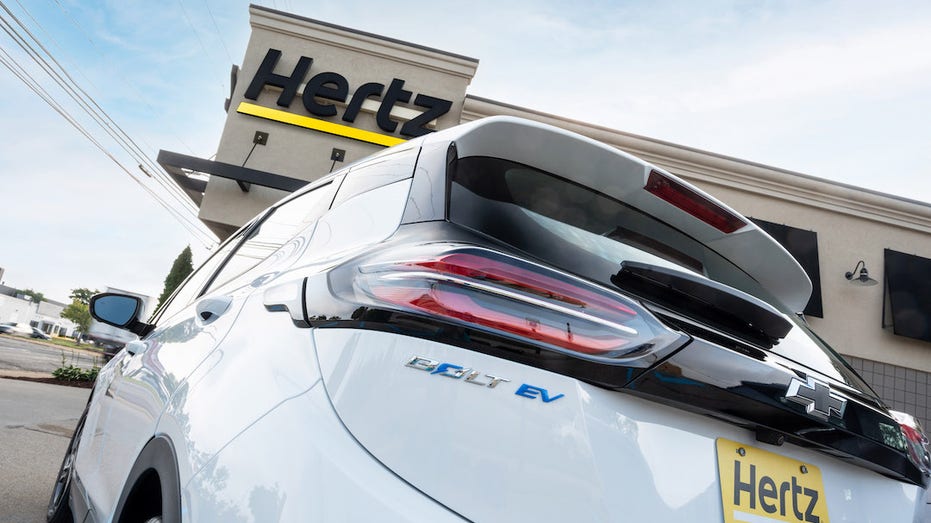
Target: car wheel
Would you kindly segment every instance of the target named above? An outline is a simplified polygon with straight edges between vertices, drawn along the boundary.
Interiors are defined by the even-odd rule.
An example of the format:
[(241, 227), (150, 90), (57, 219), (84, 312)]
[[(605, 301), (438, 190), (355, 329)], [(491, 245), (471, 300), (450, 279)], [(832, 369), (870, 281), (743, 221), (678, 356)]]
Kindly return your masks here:
[(70, 506), (70, 490), (73, 465), (81, 433), (83, 429), (90, 402), (84, 411), (76, 426), (64, 457), (53, 488), (47, 511), (47, 523), (72, 523), (74, 519)]

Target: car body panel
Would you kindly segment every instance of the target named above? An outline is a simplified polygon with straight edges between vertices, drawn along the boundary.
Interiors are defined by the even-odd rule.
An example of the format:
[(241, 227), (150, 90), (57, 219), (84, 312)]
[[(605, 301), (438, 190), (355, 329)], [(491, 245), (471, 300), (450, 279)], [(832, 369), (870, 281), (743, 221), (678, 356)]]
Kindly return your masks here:
[[(763, 283), (793, 306), (811, 286), (796, 262), (752, 224), (724, 236), (642, 190), (652, 166), (604, 145), (550, 127), (509, 118), (494, 118), (426, 136), (349, 166), (277, 203), (220, 247), (200, 279), (174, 294), (194, 301), (172, 317), (156, 318), (153, 330), (101, 369), (74, 465), (73, 507), (88, 506), (87, 521), (112, 521), (139, 452), (154, 436), (170, 442), (180, 484), (182, 520), (189, 521), (580, 521), (723, 521), (726, 516), (719, 478), (719, 443), (724, 439), (818, 467), (831, 521), (919, 521), (925, 494), (918, 481), (888, 478), (869, 468), (871, 456), (824, 451), (800, 433), (783, 446), (763, 443), (751, 416), (727, 416), (728, 402), (690, 410), (684, 401), (675, 407), (662, 380), (677, 380), (677, 394), (701, 378), (725, 391), (731, 373), (747, 372), (738, 385), (760, 374), (783, 387), (786, 374), (806, 372), (789, 358), (763, 355), (740, 340), (715, 347), (726, 355), (706, 366), (701, 336), (665, 318), (657, 326), (674, 334), (666, 352), (629, 369), (624, 362), (580, 357), (536, 342), (472, 329), (467, 314), (460, 323), (359, 301), (345, 289), (358, 283), (359, 264), (418, 242), (463, 243), (530, 260), (538, 274), (563, 271), (581, 286), (602, 285), (620, 297), (624, 288), (561, 265), (448, 217), (446, 169), (458, 154), (496, 154), (559, 171), (562, 175), (592, 184), (677, 224), (759, 275), (767, 263), (778, 267)], [(843, 392), (884, 417), (886, 409), (851, 379)], [(277, 211), (291, 205), (279, 216), (301, 216), (290, 240), (273, 236)], [(791, 404), (786, 418), (816, 432), (824, 427)], [(643, 316), (656, 307), (627, 293)], [(611, 177), (616, 166), (629, 176), (621, 183)], [(598, 266), (615, 272), (620, 261), (611, 259)], [(787, 394), (767, 398), (774, 410)], [(581, 376), (582, 361), (598, 372)], [(683, 369), (679, 377), (665, 372), (674, 364)], [(545, 240), (560, 250), (558, 233)], [(701, 376), (706, 368), (728, 376)], [(565, 248), (569, 265), (578, 252)], [(542, 288), (537, 304), (553, 289)], [(535, 321), (534, 311), (519, 320)]]
[[(752, 432), (722, 421), (675, 409), (626, 394), (597, 388), (567, 377), (439, 343), (388, 333), (347, 329), (317, 329), (315, 339), (325, 386), (342, 421), (357, 440), (385, 465), (419, 489), (472, 521), (565, 521), (579, 518), (595, 521), (722, 521), (721, 495), (718, 482), (715, 440), (722, 437), (819, 466), (822, 471), (831, 521), (912, 521), (924, 492), (920, 487), (890, 480), (878, 474), (794, 445), (775, 447), (756, 441)], [(404, 365), (417, 356), (511, 379), (491, 389)], [(549, 398), (565, 395), (547, 404), (542, 394), (518, 395), (523, 384), (546, 390)]]
[(80, 476), (87, 491), (90, 510), (98, 514), (112, 513), (124, 487), (123, 483), (138, 454), (155, 433), (158, 420), (173, 394), (184, 380), (222, 340), (238, 315), (242, 302), (238, 301), (216, 320), (206, 324), (196, 314), (197, 302), (191, 304), (141, 342), (145, 348), (133, 355), (123, 350), (100, 372), (94, 393), (95, 400), (91, 405), (82, 435), (75, 473)]
[(296, 327), (287, 315), (268, 311), (262, 304), (262, 292), (256, 292), (246, 299), (239, 319), (231, 329), (225, 340), (216, 347), (178, 388), (158, 424), (157, 432), (169, 434), (174, 442), (180, 461), (179, 474), (182, 486), (232, 439), (279, 404), (308, 390), (319, 381), (319, 372), (313, 354), (313, 344), (309, 330)]
[(335, 414), (322, 387), (318, 386), (283, 402), (234, 439), (184, 486), (182, 495), (188, 520), (203, 522), (337, 521), (440, 522), (464, 521), (453, 513), (404, 482), (374, 459), (352, 438)]

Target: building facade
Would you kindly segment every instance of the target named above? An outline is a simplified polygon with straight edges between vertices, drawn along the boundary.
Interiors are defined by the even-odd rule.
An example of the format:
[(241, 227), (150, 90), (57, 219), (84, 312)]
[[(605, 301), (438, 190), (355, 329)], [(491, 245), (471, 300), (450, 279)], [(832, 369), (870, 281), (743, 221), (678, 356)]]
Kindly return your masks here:
[[(928, 427), (931, 416), (931, 302), (921, 294), (931, 295), (931, 205), (683, 146), (521, 108), (518, 101), (500, 102), (466, 93), (479, 64), (475, 59), (252, 5), (250, 9), (251, 37), (240, 68), (234, 66), (232, 91), (226, 103), (227, 118), (214, 162), (162, 150), (158, 160), (199, 207), (200, 219), (223, 239), (271, 204), (304, 183), (383, 148), (423, 134), (492, 115), (511, 115), (546, 123), (585, 135), (647, 160), (691, 182), (757, 222), (801, 261), (812, 280), (816, 291), (804, 314), (814, 330), (849, 361), (893, 408), (914, 414)], [(869, 280), (865, 286), (860, 280), (861, 268), (867, 268)]]
[(72, 336), (76, 327), (72, 321), (62, 318), (60, 315), (66, 304), (49, 300), (44, 300), (39, 303), (34, 302), (31, 298), (10, 287), (0, 285), (0, 322), (10, 322), (27, 324), (40, 330), (51, 336)]

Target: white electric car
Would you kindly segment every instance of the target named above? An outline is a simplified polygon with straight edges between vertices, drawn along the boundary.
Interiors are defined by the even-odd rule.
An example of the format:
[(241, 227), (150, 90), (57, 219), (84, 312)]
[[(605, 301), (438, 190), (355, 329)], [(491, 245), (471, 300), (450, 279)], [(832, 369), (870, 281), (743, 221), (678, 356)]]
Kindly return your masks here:
[(50, 521), (326, 521), (907, 522), (922, 520), (929, 475), (926, 439), (914, 422), (901, 425), (867, 384), (799, 319), (812, 285), (794, 258), (749, 220), (670, 173), (603, 144), (553, 127), (497, 116), (411, 140), (315, 181), (264, 212), (226, 241), (152, 319), (142, 318), (136, 297), (100, 294), (90, 304), (95, 318), (141, 335), (103, 368), (62, 467), (49, 508)]

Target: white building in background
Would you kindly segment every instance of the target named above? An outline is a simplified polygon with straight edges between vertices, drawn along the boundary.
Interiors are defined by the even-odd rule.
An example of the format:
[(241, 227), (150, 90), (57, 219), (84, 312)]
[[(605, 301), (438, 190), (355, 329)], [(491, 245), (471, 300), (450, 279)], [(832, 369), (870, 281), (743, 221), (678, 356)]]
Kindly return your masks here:
[(44, 300), (37, 304), (29, 297), (24, 295), (14, 288), (0, 285), (0, 323), (11, 322), (28, 324), (52, 336), (61, 336), (68, 337), (72, 336), (76, 327), (74, 323), (61, 317), (61, 313), (67, 305), (51, 300)]

